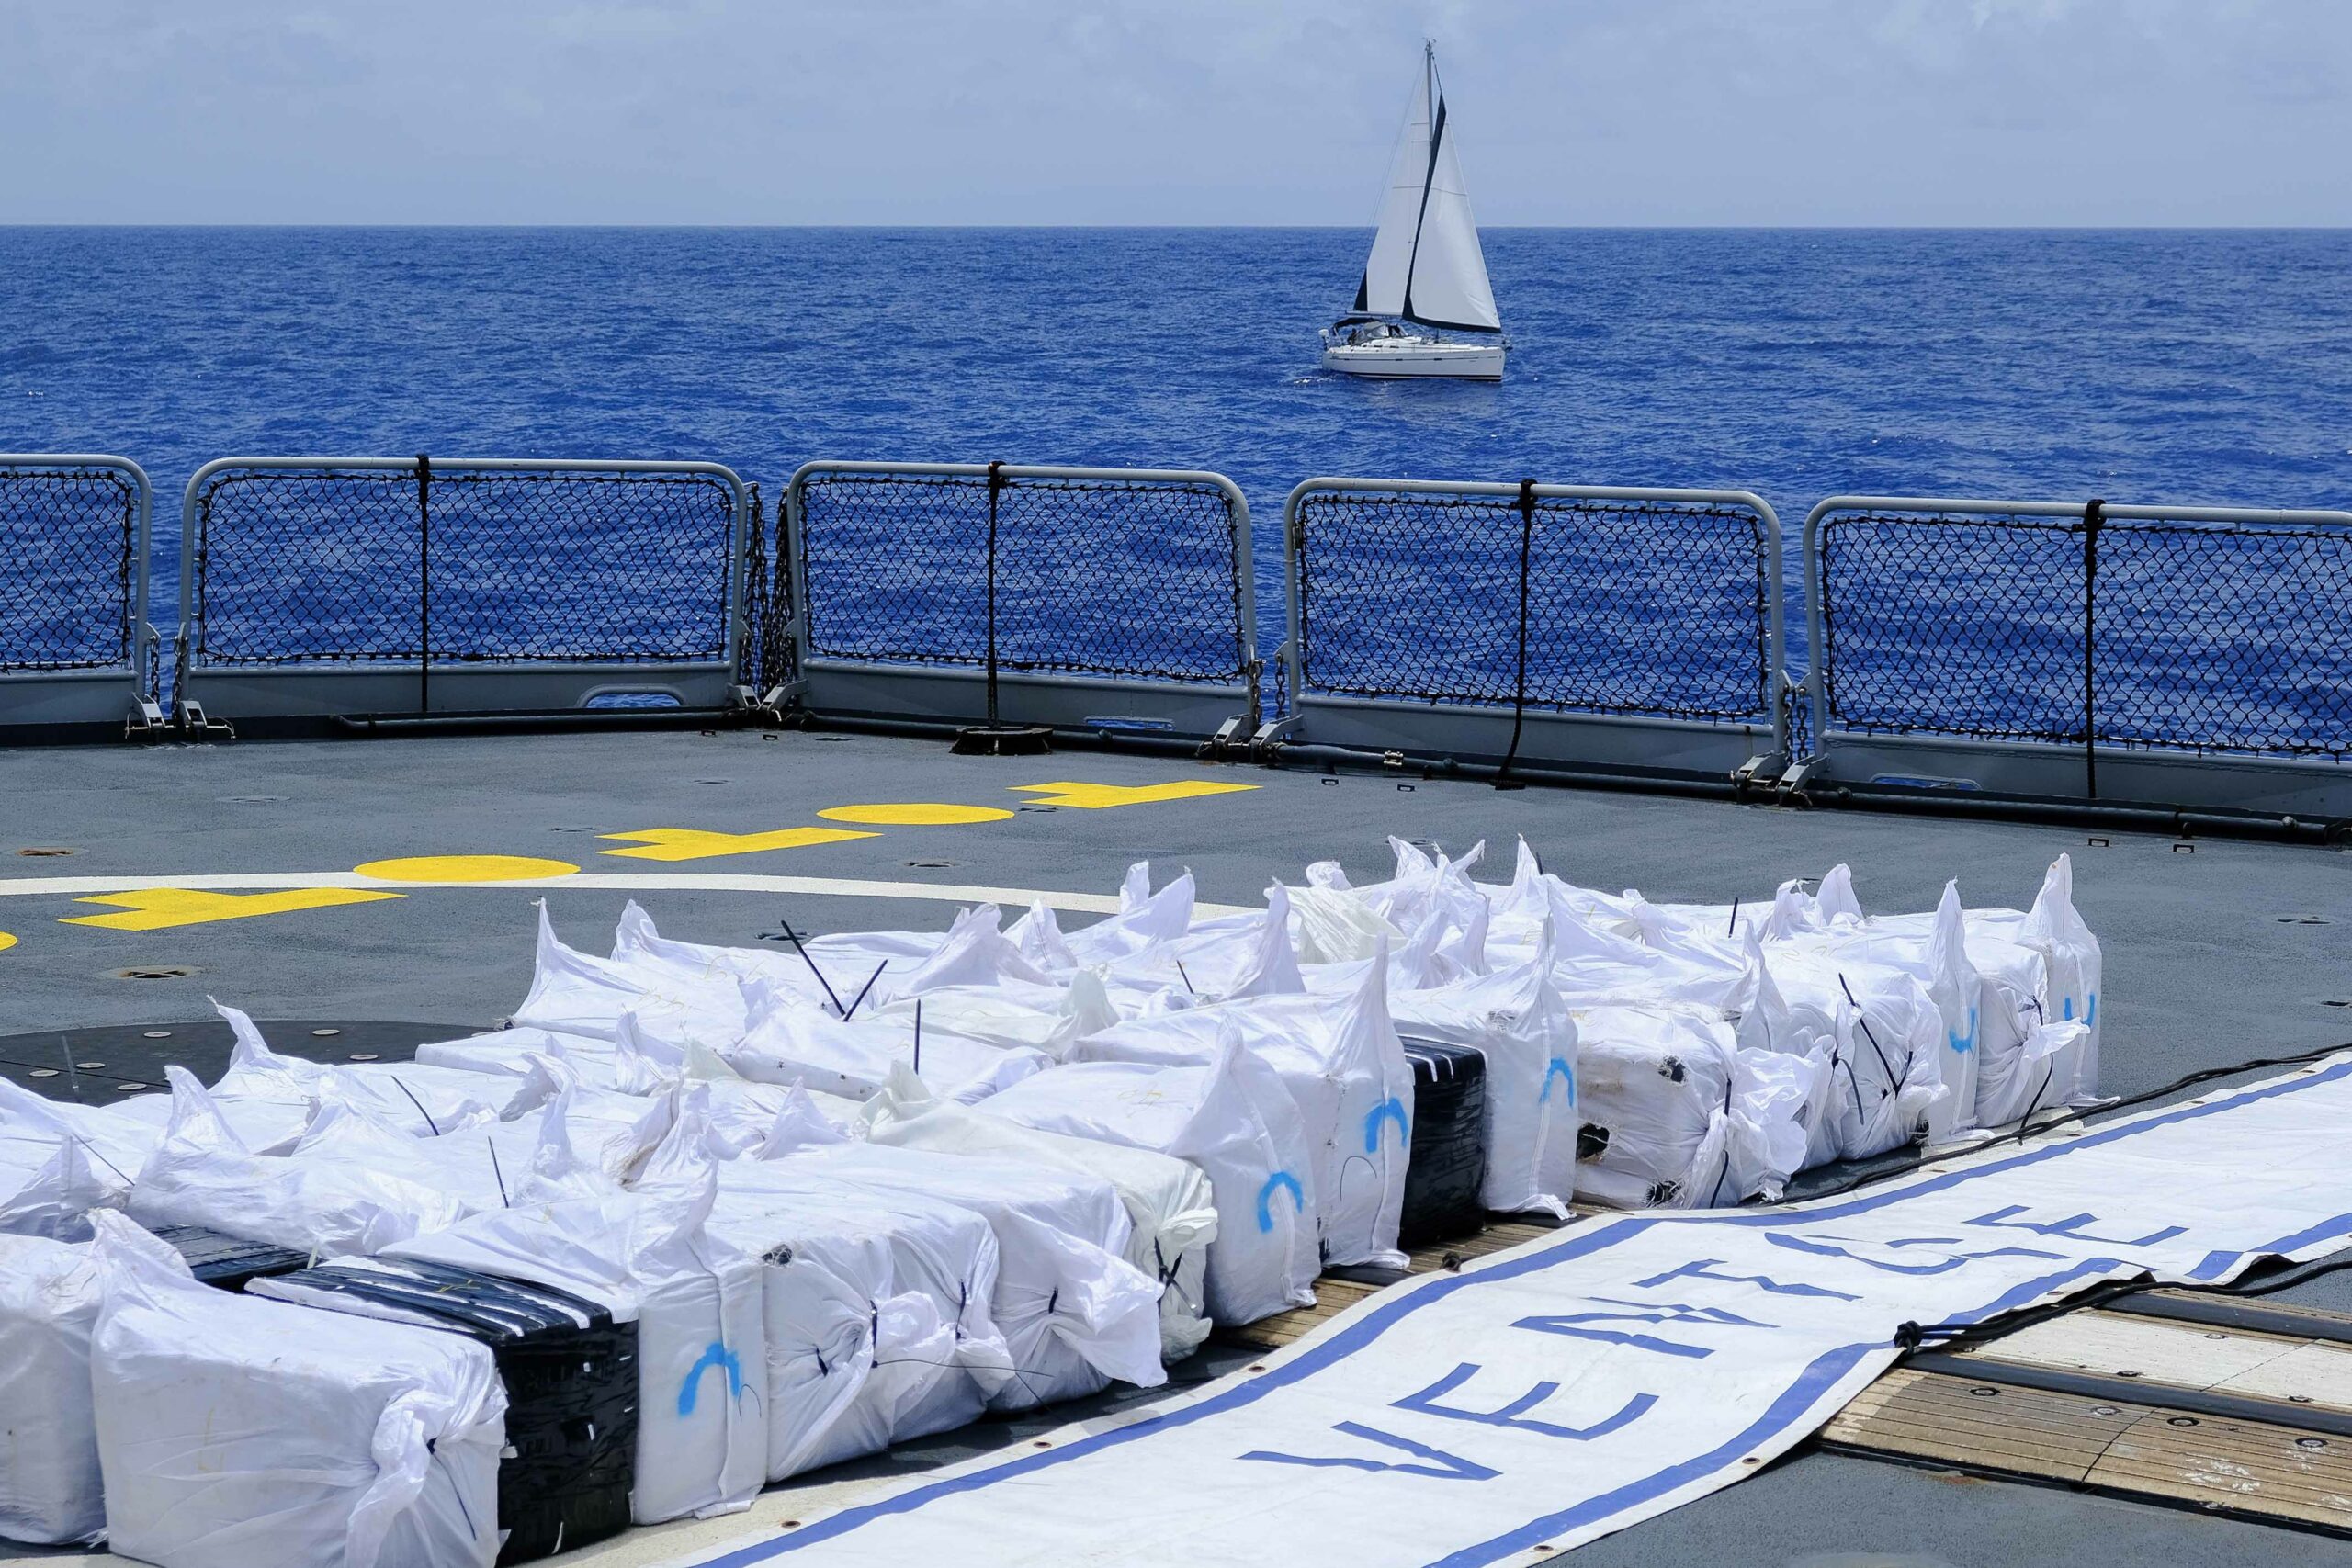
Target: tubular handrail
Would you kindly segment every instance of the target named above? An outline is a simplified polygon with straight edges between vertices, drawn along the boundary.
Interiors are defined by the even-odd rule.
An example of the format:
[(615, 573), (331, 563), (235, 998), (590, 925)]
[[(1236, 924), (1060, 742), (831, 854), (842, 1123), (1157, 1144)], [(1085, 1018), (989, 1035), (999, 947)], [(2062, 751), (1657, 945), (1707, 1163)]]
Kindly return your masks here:
[[(1756, 624), (1739, 637), (1755, 647), (1754, 667), (1739, 678), (1754, 685), (1755, 696), (1739, 715), (1673, 713), (1664, 702), (1586, 703), (1534, 700), (1528, 695), (1524, 673), (1515, 679), (1515, 697), (1500, 699), (1502, 708), (1532, 714), (1539, 707), (1552, 719), (1694, 733), (1769, 728), (1772, 752), (1786, 751), (1786, 718), (1777, 696), (1785, 646), (1781, 525), (1770, 505), (1750, 491), (1320, 477), (1304, 481), (1291, 491), (1284, 508), (1286, 609), (1290, 628), (1285, 682), (1294, 716), (1321, 702), (1408, 700), (1431, 708), (1493, 710), (1498, 699), (1407, 688), (1402, 681), (1386, 695), (1366, 699), (1361, 688), (1317, 682), (1308, 597), (1313, 551), (1311, 518), (1316, 497), (1427, 498), (1436, 501), (1499, 502), (1522, 513), (1521, 553), (1532, 548), (1534, 520), (1545, 502), (1588, 526), (1609, 508), (1657, 507), (1662, 515), (1706, 518), (1713, 510), (1740, 519), (1754, 531)], [(1524, 618), (1538, 628), (1564, 624), (1556, 617), (1545, 619), (1530, 609)], [(1593, 506), (1591, 519), (1573, 515), (1578, 502)]]
[[(807, 700), (816, 708), (892, 701), (895, 689), (923, 716), (944, 716), (961, 705), (955, 682), (980, 676), (991, 716), (1001, 691), (1019, 688), (1057, 723), (1091, 692), (1098, 703), (1114, 692), (1139, 711), (1183, 707), (1181, 729), (1203, 716), (1196, 700), (1154, 697), (1155, 690), (1239, 688), (1252, 722), (1260, 703), (1249, 502), (1227, 477), (1205, 470), (989, 463), (907, 463), (822, 460), (803, 463), (786, 485), (784, 510), (796, 668), (825, 688)], [(1048, 525), (1069, 528), (1111, 507), (1142, 511), (1102, 536), (1099, 554), (1070, 558), (1026, 580), (1026, 598), (1067, 596), (1075, 626), (1064, 658), (1023, 658), (1003, 647), (998, 566), (1057, 495), (1072, 498), (1043, 515)], [(826, 551), (842, 529), (875, 525), (848, 513), (837, 528), (818, 501), (839, 487), (934, 486), (941, 497), (900, 532), (910, 546), (944, 552), (959, 572), (935, 570), (875, 581), (903, 563), (829, 561)], [(1221, 510), (1223, 533), (1182, 534), (1159, 525), (1197, 522), (1197, 511), (1149, 514), (1155, 493), (1188, 492)], [(1115, 605), (1125, 617), (1114, 625), (1096, 614), (1095, 642), (1085, 637), (1087, 609)], [(1124, 554), (1136, 568), (1125, 582), (1104, 577)], [(1221, 579), (1213, 602), (1200, 597), (1209, 575)], [(1179, 622), (1193, 629), (1189, 647), (1178, 640)], [(973, 581), (985, 582), (976, 603), (966, 600)], [(861, 635), (888, 620), (888, 635)], [(1159, 544), (1164, 559), (1145, 560)]]

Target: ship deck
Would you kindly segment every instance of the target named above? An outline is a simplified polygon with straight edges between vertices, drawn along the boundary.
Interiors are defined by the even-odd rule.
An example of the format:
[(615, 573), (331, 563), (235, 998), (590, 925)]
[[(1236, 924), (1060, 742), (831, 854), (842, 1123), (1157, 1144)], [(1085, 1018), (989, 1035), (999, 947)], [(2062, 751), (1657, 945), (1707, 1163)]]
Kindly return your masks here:
[[(399, 1055), (416, 1042), (492, 1026), (522, 998), (530, 977), (533, 902), (544, 897), (565, 940), (601, 948), (627, 899), (643, 902), (665, 932), (701, 942), (752, 942), (788, 919), (799, 931), (944, 927), (960, 904), (1047, 899), (1071, 925), (1106, 909), (1129, 861), (1191, 868), (1205, 901), (1255, 906), (1266, 883), (1329, 857), (1366, 881), (1386, 874), (1388, 834), (1462, 850), (1482, 838), (1505, 866), (1516, 835), (1571, 881), (1670, 900), (1768, 899), (1778, 882), (1849, 862), (1866, 908), (1928, 908), (1952, 875), (1972, 905), (2026, 903), (2057, 852), (2075, 856), (2076, 903), (2103, 943), (2110, 997), (2101, 1087), (2133, 1096), (2192, 1073), (2352, 1041), (2352, 910), (2340, 852), (2278, 843), (1545, 789), (1510, 790), (1413, 773), (1321, 773), (1090, 751), (1002, 759), (958, 757), (933, 740), (729, 728), (0, 750), (0, 1073), (48, 1093), (97, 1100), (159, 1084), (169, 1061), (212, 1077), (227, 1054), (208, 995), (274, 1021), (274, 1043), (323, 1059)], [(2352, 1540), (2283, 1528), (2352, 1530), (2352, 1503), (2318, 1480), (2264, 1471), (2270, 1435), (2236, 1433), (2240, 1447), (2115, 1472), (2086, 1407), (2028, 1408), (1987, 1432), (1934, 1416), (1938, 1374), (1893, 1373), (1817, 1441), (1740, 1484), (1580, 1551), (1592, 1564), (2036, 1564), (2089, 1555), (2191, 1565), (2352, 1562)], [(770, 1489), (747, 1516), (642, 1529), (557, 1562), (667, 1562), (832, 1506), (906, 1474), (1166, 1396), (1128, 1392), (961, 1431)], [(1171, 1373), (1179, 1392), (1315, 1325), (1313, 1314), (1227, 1337)], [(2266, 1305), (2352, 1314), (2352, 1272), (2266, 1297)], [(2192, 1335), (2341, 1344), (2352, 1316)], [(1508, 1227), (1416, 1259), (1430, 1269), (1523, 1238)], [(2195, 1359), (2139, 1398), (2152, 1411), (2199, 1378)], [(1362, 1279), (1333, 1283), (1325, 1314), (1379, 1287)], [(2329, 1436), (2317, 1452), (2352, 1454), (2352, 1437)]]

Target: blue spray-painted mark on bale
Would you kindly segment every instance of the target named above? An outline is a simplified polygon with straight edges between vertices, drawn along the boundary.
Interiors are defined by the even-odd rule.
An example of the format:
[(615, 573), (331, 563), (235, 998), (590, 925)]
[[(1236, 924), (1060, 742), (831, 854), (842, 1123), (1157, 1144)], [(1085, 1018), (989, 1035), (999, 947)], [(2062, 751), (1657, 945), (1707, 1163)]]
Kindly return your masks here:
[(1275, 1192), (1285, 1188), (1290, 1192), (1295, 1211), (1304, 1209), (1304, 1189), (1296, 1178), (1285, 1170), (1277, 1170), (1268, 1178), (1258, 1195), (1256, 1207), (1258, 1226), (1261, 1233), (1271, 1233), (1274, 1224), (1272, 1201)]
[(1948, 1044), (1954, 1053), (1965, 1054), (1973, 1050), (1977, 1041), (1979, 1010), (1975, 1005), (1971, 1005), (1968, 1013), (1968, 1029), (1965, 1035), (1948, 1033)]
[(677, 1400), (677, 1414), (681, 1418), (693, 1416), (696, 1406), (699, 1383), (705, 1371), (715, 1369), (721, 1370), (725, 1374), (729, 1400), (740, 1397), (744, 1385), (739, 1357), (720, 1341), (712, 1341), (684, 1379)]
[(1566, 1102), (1572, 1110), (1577, 1101), (1575, 1077), (1572, 1069), (1562, 1056), (1554, 1056), (1549, 1060), (1539, 1100), (1539, 1104), (1548, 1103), (1555, 1079), (1566, 1085)]
[(1367, 1155), (1378, 1153), (1380, 1145), (1380, 1132), (1384, 1122), (1394, 1121), (1402, 1142), (1409, 1145), (1409, 1132), (1406, 1111), (1399, 1098), (1391, 1097), (1374, 1108), (1366, 1116), (1364, 1127), (1364, 1151)]

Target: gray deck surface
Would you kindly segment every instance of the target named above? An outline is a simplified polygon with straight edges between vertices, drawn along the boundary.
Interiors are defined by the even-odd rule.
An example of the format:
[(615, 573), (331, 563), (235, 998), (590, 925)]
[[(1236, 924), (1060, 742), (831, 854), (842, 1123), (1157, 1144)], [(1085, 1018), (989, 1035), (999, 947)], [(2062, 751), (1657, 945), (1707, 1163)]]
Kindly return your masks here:
[[(2317, 848), (2201, 839), (2185, 852), (2165, 836), (1728, 804), (1355, 774), (1338, 777), (1079, 751), (1035, 759), (959, 759), (933, 741), (731, 730), (375, 739), (0, 751), (0, 929), (18, 941), (0, 954), (0, 1035), (207, 1020), (208, 992), (267, 1020), (410, 1020), (458, 1032), (489, 1026), (522, 999), (531, 973), (532, 902), (544, 896), (565, 939), (602, 952), (625, 899), (638, 897), (667, 933), (702, 942), (750, 942), (786, 918), (806, 931), (944, 927), (956, 905), (939, 898), (702, 888), (421, 887), (395, 899), (133, 932), (59, 923), (115, 908), (75, 901), (90, 889), (5, 896), (28, 877), (157, 880), (246, 872), (298, 879), (391, 857), (494, 854), (557, 859), (593, 875), (824, 877), (1109, 895), (1131, 859), (1195, 872), (1203, 899), (1254, 906), (1270, 879), (1300, 880), (1306, 861), (1334, 857), (1361, 881), (1386, 874), (1388, 833), (1459, 849), (1487, 840), (1487, 878), (1503, 879), (1517, 834), (1569, 881), (1669, 900), (1769, 897), (1776, 883), (1848, 861), (1867, 909), (1926, 909), (1953, 875), (1970, 905), (2026, 905), (2055, 853), (2075, 855), (2077, 905), (2103, 943), (2109, 1009), (2102, 1070), (2109, 1093), (2150, 1090), (2194, 1069), (2352, 1041), (2352, 859)], [(1957, 1480), (1866, 1461), (1806, 1453), (1715, 1496), (1584, 1550), (1593, 1564), (2003, 1565), (2090, 1561), (2203, 1565), (2352, 1562), (2352, 1543), (2024, 1485)], [(820, 807), (912, 800), (1004, 807), (1012, 818), (974, 824), (880, 827), (870, 839), (672, 863), (608, 856), (603, 834), (670, 827), (746, 833), (822, 824)], [(1071, 781), (1134, 786), (1198, 779), (1257, 786), (1245, 792), (1101, 809), (1025, 809), (1011, 786)], [(1029, 1428), (1012, 1423), (871, 1462), (873, 1474), (896, 1473)], [(2352, 1273), (2282, 1297), (2352, 1311)], [(114, 970), (187, 965), (187, 978), (113, 979)], [(278, 1041), (332, 1057), (344, 1039)], [(72, 855), (16, 858), (26, 848), (71, 848)]]

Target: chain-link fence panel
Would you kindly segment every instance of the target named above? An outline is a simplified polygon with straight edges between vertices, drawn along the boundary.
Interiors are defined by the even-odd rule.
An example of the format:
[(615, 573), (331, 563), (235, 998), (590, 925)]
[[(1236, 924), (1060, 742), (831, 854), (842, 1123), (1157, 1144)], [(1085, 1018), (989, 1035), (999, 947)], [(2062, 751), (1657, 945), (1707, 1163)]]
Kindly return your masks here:
[(1146, 474), (1061, 474), (1030, 469), (882, 471), (817, 466), (800, 475), (793, 515), (809, 654), (858, 663), (987, 667), (1014, 671), (1195, 682), (1227, 682), (1246, 677), (1250, 665), (1244, 518), (1236, 491), (1210, 479)]
[(2233, 516), (2151, 508), (2048, 509), (2060, 513), (1941, 509), (1928, 502), (1912, 510), (1865, 503), (1823, 514), (1817, 531), (1819, 662), (1827, 728), (1847, 731), (2137, 747), (2253, 756), (2352, 757), (2352, 519)]
[(131, 464), (83, 459), (0, 457), (0, 675), (133, 669), (140, 660), (137, 642), (143, 570), (145, 479)]
[(1485, 706), (1525, 705), (1528, 711), (1725, 721), (1770, 722), (1777, 680), (1772, 589), (1776, 529), (1752, 506), (1733, 501), (1595, 497), (1532, 490), (1354, 489), (1342, 482), (1304, 490), (1294, 499), (1295, 626), (1302, 692)]
[(757, 531), (733, 475), (707, 468), (385, 462), (227, 467), (199, 474), (189, 500), (187, 657), (192, 667), (246, 667), (314, 663), (613, 664), (730, 661), (740, 530)]

